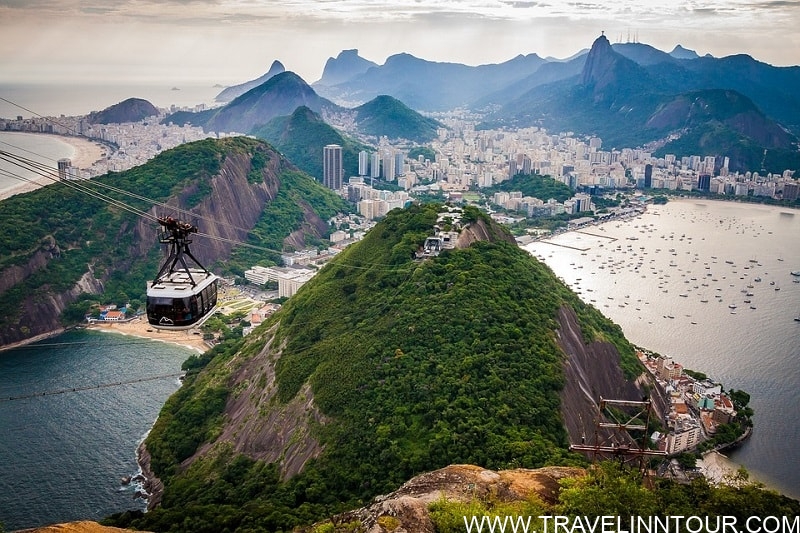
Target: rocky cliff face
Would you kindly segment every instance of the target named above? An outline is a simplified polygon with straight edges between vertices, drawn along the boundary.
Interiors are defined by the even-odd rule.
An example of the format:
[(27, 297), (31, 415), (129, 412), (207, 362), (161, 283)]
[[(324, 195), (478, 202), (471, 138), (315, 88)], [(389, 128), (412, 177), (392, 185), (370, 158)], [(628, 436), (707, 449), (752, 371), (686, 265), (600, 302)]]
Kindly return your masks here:
[[(558, 317), (559, 329), (557, 333), (557, 340), (566, 357), (563, 363), (565, 375), (565, 385), (561, 392), (561, 411), (565, 426), (568, 432), (571, 444), (593, 444), (595, 437), (595, 422), (600, 414), (598, 407), (600, 398), (633, 401), (640, 401), (649, 396), (646, 373), (634, 382), (626, 380), (619, 364), (619, 354), (615, 346), (608, 342), (595, 341), (587, 344), (583, 339), (582, 333), (575, 313), (572, 309), (564, 307), (559, 312)], [(652, 387), (654, 396), (650, 397), (654, 407), (654, 416), (660, 418), (667, 412), (669, 403), (659, 392), (660, 387)], [(618, 433), (603, 429), (598, 434), (599, 440), (617, 439)]]
[[(290, 164), (276, 152), (271, 151), (268, 160), (261, 172), (263, 180), (258, 183), (250, 183), (247, 178), (251, 170), (251, 158), (247, 153), (233, 152), (225, 156), (218, 174), (210, 179), (211, 191), (200, 204), (191, 210), (199, 216), (198, 224), (201, 232), (211, 235), (216, 239), (203, 239), (203, 245), (193, 248), (193, 254), (206, 266), (229, 257), (233, 244), (215, 238), (245, 242), (249, 230), (254, 227), (265, 207), (276, 195), (280, 184), (279, 176)], [(119, 250), (115, 257), (104, 259), (111, 267), (96, 271), (92, 264), (87, 264), (85, 273), (73, 287), (64, 292), (49, 292), (45, 286), (41, 292), (27, 296), (21, 306), (16, 323), (0, 327), (0, 346), (6, 346), (60, 331), (62, 327), (59, 317), (69, 304), (75, 301), (81, 293), (98, 294), (103, 292), (104, 284), (114, 272), (127, 272), (132, 262), (147, 255), (157, 244), (158, 233), (151, 222), (140, 217), (133, 225), (120, 227), (116, 234), (121, 235), (133, 232), (132, 246), (125, 250)], [(43, 242), (25, 263), (11, 266), (0, 272), (0, 296), (59, 257), (61, 250), (55, 239), (50, 238)], [(321, 237), (326, 229), (311, 208), (305, 210), (304, 231)], [(175, 194), (165, 203), (188, 210), (187, 199), (196, 191), (196, 183)], [(298, 248), (303, 246), (302, 234), (294, 237), (292, 241)], [(154, 215), (163, 215), (164, 207), (153, 207), (149, 212)]]
[(480, 241), (504, 241), (512, 244), (516, 244), (514, 237), (507, 231), (503, 229), (500, 225), (493, 222), (488, 223), (482, 219), (480, 219), (463, 227), (455, 243), (457, 248), (468, 248), (473, 242)]
[(289, 403), (281, 404), (276, 399), (277, 389), (275, 367), (283, 348), (274, 344), (275, 327), (265, 335), (266, 341), (260, 351), (249, 360), (238, 356), (229, 364), (234, 367), (227, 386), (233, 392), (228, 398), (224, 412), (225, 419), (222, 429), (214, 440), (200, 447), (194, 455), (183, 463), (182, 468), (187, 466), (219, 445), (232, 445), (233, 449), (250, 457), (279, 465), (282, 477), (286, 479), (300, 472), (308, 460), (319, 456), (323, 448), (311, 432), (311, 427), (326, 424), (326, 418), (316, 406), (313, 392), (307, 383)]

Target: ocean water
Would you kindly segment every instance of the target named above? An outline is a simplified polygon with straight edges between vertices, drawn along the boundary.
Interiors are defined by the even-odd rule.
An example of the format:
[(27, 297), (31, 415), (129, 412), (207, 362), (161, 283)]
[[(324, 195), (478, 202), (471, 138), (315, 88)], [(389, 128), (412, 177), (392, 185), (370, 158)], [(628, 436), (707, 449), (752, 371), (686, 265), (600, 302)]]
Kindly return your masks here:
[[(74, 150), (70, 145), (60, 140), (58, 136), (13, 132), (0, 132), (0, 150), (35, 161), (52, 169), (53, 175), (57, 178), (57, 161), (62, 158), (74, 158)], [(16, 188), (25, 184), (27, 180), (38, 180), (42, 178), (41, 174), (0, 157), (0, 192)]]
[[(152, 340), (94, 331), (78, 331), (64, 334), (26, 347), (0, 352), (0, 521), (9, 530), (79, 519), (100, 519), (114, 512), (145, 508), (142, 500), (134, 499), (135, 485), (124, 486), (120, 478), (138, 473), (135, 450), (155, 421), (164, 402), (181, 385), (175, 376), (119, 385), (117, 383), (177, 374), (183, 361), (194, 351)], [(101, 386), (101, 388), (71, 392), (71, 388)], [(63, 390), (70, 392), (40, 395)]]
[(113, 82), (105, 84), (71, 84), (63, 85), (41, 84), (18, 84), (0, 83), (0, 118), (14, 119), (20, 116), (26, 119), (38, 116), (48, 117), (71, 116), (83, 116), (95, 111), (99, 111), (130, 98), (142, 98), (160, 108), (168, 108), (173, 105), (180, 107), (191, 107), (199, 104), (214, 105), (214, 97), (224, 89), (212, 82), (176, 82), (172, 85), (166, 81), (162, 84), (122, 84)]
[(800, 269), (800, 210), (721, 201), (681, 200), (662, 206), (649, 206), (646, 214), (629, 221), (613, 221), (526, 245), (526, 249), (541, 259), (585, 300), (622, 327), (627, 338), (636, 344), (673, 358), (687, 368), (703, 372), (722, 383), (725, 388), (749, 391), (755, 415), (753, 436), (730, 455), (731, 460), (746, 467), (754, 478), (793, 497), (800, 498), (800, 428), (791, 417), (800, 402), (800, 323), (793, 320), (800, 315), (800, 283), (789, 272)]

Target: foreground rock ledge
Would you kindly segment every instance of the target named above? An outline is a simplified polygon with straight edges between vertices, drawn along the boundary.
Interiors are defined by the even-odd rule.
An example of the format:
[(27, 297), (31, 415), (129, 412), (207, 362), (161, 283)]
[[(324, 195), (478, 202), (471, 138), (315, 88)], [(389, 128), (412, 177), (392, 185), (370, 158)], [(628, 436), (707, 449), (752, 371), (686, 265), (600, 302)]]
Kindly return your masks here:
[(95, 522), (89, 521), (74, 522), (54, 525), (39, 528), (20, 530), (15, 533), (130, 533), (130, 530), (113, 527), (103, 526)]
[(556, 503), (561, 479), (586, 475), (584, 469), (575, 467), (547, 467), (536, 469), (516, 469), (497, 472), (472, 465), (452, 465), (441, 469), (414, 477), (391, 494), (377, 497), (369, 506), (345, 513), (335, 518), (336, 523), (360, 522), (367, 533), (382, 533), (386, 531), (378, 522), (379, 517), (390, 516), (401, 523), (392, 532), (435, 533), (434, 526), (429, 516), (428, 505), (443, 499), (466, 502), (489, 498), (504, 502), (524, 500), (534, 494), (550, 505)]

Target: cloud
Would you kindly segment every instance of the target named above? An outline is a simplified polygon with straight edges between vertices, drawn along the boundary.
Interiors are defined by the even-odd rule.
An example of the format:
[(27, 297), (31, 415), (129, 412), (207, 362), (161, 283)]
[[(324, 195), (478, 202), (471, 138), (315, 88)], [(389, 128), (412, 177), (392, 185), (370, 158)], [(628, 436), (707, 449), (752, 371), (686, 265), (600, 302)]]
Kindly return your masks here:
[(424, 59), (473, 65), (504, 62), (519, 54), (537, 53), (541, 56), (567, 57), (590, 45), (603, 29), (610, 38), (630, 32), (642, 42), (669, 51), (677, 44), (719, 56), (743, 52), (774, 64), (796, 65), (800, 39), (794, 32), (800, 12), (800, 0), (681, 0), (657, 2), (641, 0), (570, 0), (129, 0), (0, 0), (0, 68), (5, 80), (56, 77), (110, 76), (116, 79), (166, 79), (171, 76), (211, 80), (225, 84), (236, 83), (259, 76), (275, 58), (310, 82), (319, 78), (326, 59), (344, 49), (358, 48), (361, 56), (381, 64), (389, 55), (407, 52)]

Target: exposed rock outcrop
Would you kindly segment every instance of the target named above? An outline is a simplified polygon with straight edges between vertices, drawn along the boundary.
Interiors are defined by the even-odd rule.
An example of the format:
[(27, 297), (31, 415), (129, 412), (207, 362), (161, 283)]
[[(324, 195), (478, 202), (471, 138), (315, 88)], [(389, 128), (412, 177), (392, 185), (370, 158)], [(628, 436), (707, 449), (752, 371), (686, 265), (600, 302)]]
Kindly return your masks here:
[(78, 522), (73, 522), (53, 525), (40, 528), (27, 529), (18, 531), (15, 533), (128, 533), (132, 530), (118, 528), (114, 527), (104, 526), (92, 521), (80, 521)]
[[(482, 501), (491, 500), (501, 502), (523, 501), (534, 495), (546, 503), (555, 503), (559, 489), (559, 480), (569, 477), (578, 477), (586, 474), (583, 469), (572, 467), (548, 467), (537, 469), (521, 469), (494, 471), (471, 465), (453, 465), (416, 476), (389, 495), (377, 497), (370, 505), (338, 516), (333, 519), (334, 524), (360, 523), (363, 530), (369, 533), (383, 533), (389, 530), (383, 525), (390, 521), (393, 532), (436, 533), (428, 511), (429, 504), (443, 499), (466, 502), (477, 500)], [(385, 517), (392, 517), (388, 522)]]
[(456, 248), (467, 248), (473, 243), (479, 241), (504, 241), (512, 244), (516, 244), (514, 237), (499, 225), (493, 222), (487, 224), (483, 219), (480, 219), (467, 225), (461, 230), (456, 241)]

